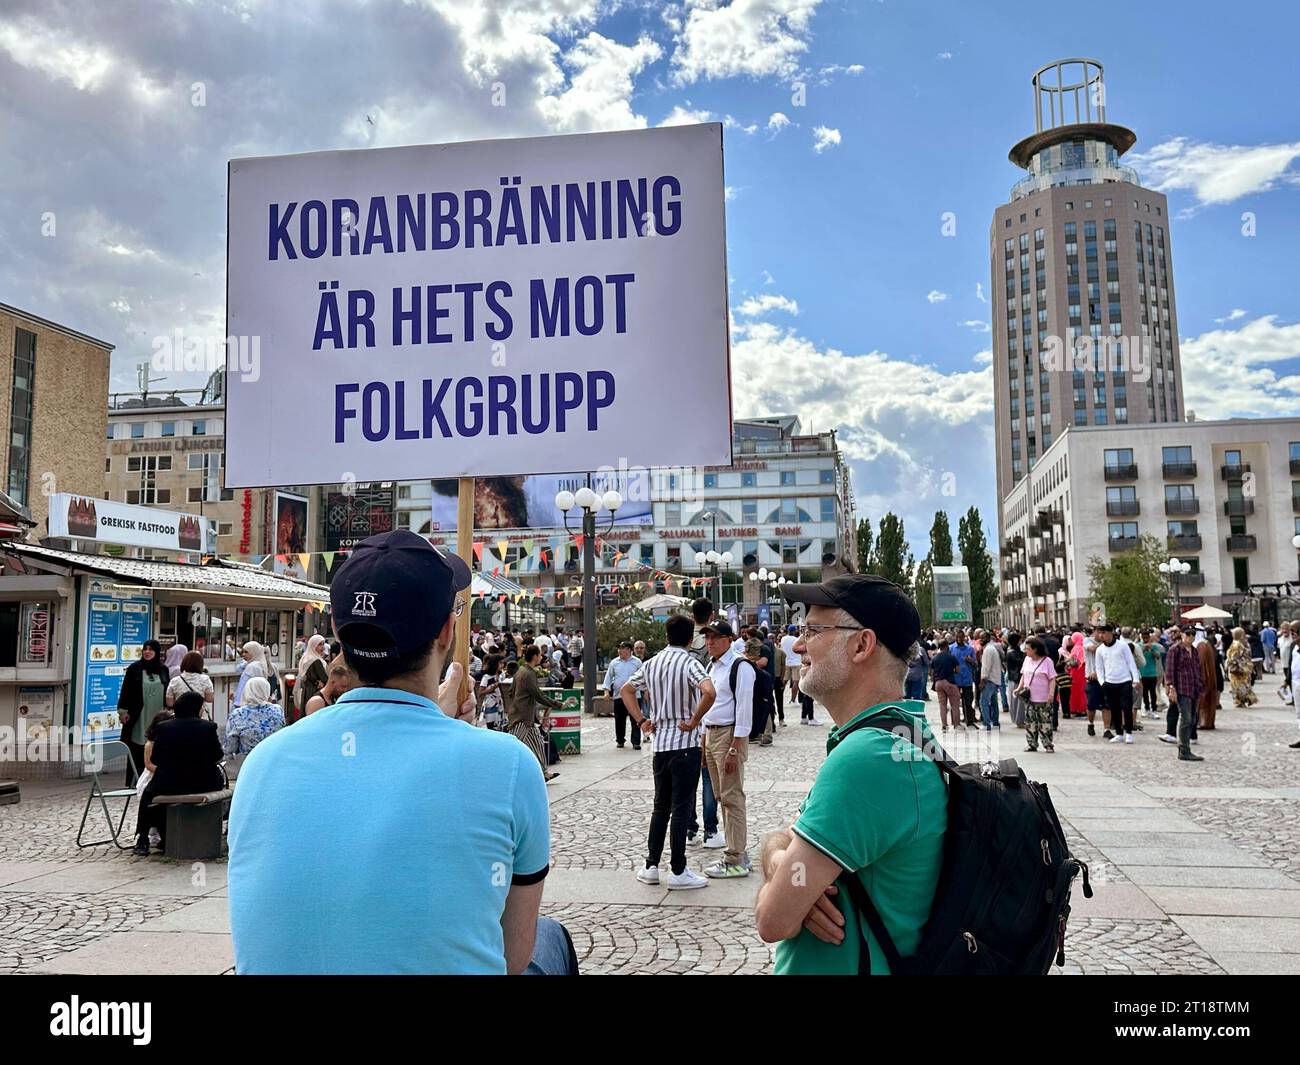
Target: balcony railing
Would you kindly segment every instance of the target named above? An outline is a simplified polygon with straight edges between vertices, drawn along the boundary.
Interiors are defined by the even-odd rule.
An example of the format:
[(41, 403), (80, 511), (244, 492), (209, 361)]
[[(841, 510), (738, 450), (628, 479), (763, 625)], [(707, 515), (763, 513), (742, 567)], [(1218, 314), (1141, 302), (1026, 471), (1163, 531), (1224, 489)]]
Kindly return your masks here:
[(1205, 574), (1200, 572), (1194, 572), (1190, 573), (1182, 574), (1178, 577), (1178, 583), (1180, 588), (1197, 587), (1204, 587), (1205, 583)]
[(1293, 493), (1292, 498), (1293, 512), (1300, 513), (1300, 493)]
[(1108, 516), (1134, 516), (1139, 514), (1140, 510), (1140, 503), (1136, 500), (1121, 500), (1119, 501), (1107, 501), (1106, 510)]
[(1165, 479), (1173, 479), (1194, 478), (1197, 473), (1197, 465), (1195, 461), (1189, 462), (1166, 462), (1162, 464), (1162, 472)]
[(1251, 467), (1250, 463), (1236, 463), (1234, 464), (1225, 464), (1220, 467), (1221, 479), (1228, 482), (1239, 482), (1243, 480), (1244, 474), (1251, 471)]
[(1292, 475), (1300, 475), (1300, 457), (1296, 458), (1291, 458), (1289, 461), (1289, 470)]
[(1257, 537), (1253, 534), (1235, 534), (1227, 536), (1227, 549), (1230, 551), (1252, 551), (1256, 549), (1257, 545)]
[(1111, 537), (1108, 542), (1110, 551), (1124, 551), (1134, 549), (1138, 543), (1138, 537)]
[(1175, 535), (1167, 537), (1167, 545), (1170, 550), (1176, 550), (1185, 551), (1190, 550), (1199, 551), (1202, 547), (1202, 538), (1200, 534), (1187, 534), (1183, 535)]
[(1064, 515), (1062, 510), (1056, 509), (1049, 509), (1038, 511), (1038, 522), (1041, 528), (1048, 531), (1055, 524), (1064, 524)]
[(1199, 500), (1195, 498), (1165, 498), (1165, 514), (1173, 515), (1195, 514), (1199, 512)]
[[(1254, 503), (1253, 499), (1227, 499), (1224, 504), (1224, 514), (1230, 516), (1242, 516), (1254, 514)], [(1293, 502), (1296, 502), (1299, 497), (1293, 497)]]
[(1104, 481), (1136, 480), (1138, 475), (1138, 469), (1136, 463), (1128, 463), (1126, 464), (1109, 464), (1104, 467)]

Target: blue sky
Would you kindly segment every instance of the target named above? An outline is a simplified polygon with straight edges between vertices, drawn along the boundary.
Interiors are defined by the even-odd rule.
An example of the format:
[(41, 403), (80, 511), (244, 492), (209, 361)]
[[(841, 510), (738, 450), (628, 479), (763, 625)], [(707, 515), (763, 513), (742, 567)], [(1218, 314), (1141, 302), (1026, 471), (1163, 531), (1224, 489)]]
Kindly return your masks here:
[[(224, 315), (224, 163), (231, 156), (624, 128), (693, 120), (725, 121), (735, 409), (738, 416), (794, 411), (815, 429), (837, 428), (852, 464), (860, 510), (875, 521), (887, 507), (900, 512), (920, 558), (934, 509), (982, 508), (987, 529), (995, 525), (991, 371), (988, 365), (988, 219), (1019, 174), (1005, 155), (1033, 126), (1029, 78), (1038, 65), (1064, 56), (1091, 56), (1105, 63), (1110, 120), (1135, 129), (1139, 143), (1127, 160), (1170, 197), (1172, 249), (1188, 408), (1203, 418), (1300, 412), (1300, 337), (1295, 250), (1300, 244), (1300, 137), (1294, 117), (1294, 43), (1300, 16), (1279, 4), (1235, 3), (1228, 23), (1221, 5), (1036, 5), (814, 0), (607, 4), (592, 0), (511, 0), (485, 5), (446, 0), (182, 3), (7, 0), (0, 12), (0, 133), (8, 160), (0, 187), (0, 299), (115, 342), (114, 387), (127, 389), (159, 334), (221, 332)], [(507, 86), (509, 106), (490, 106), (492, 85)], [(944, 211), (956, 214), (956, 236), (940, 235)], [(48, 213), (58, 217), (57, 239), (40, 231)], [(1253, 213), (1255, 236), (1243, 236), (1243, 212)]]

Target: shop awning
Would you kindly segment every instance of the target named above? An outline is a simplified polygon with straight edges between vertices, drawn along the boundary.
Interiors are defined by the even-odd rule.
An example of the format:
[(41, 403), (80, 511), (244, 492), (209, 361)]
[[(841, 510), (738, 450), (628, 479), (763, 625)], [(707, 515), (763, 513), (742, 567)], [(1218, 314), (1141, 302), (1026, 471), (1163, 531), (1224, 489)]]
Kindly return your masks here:
[(0, 542), (0, 550), (36, 564), (45, 563), (71, 570), (95, 574), (129, 584), (164, 590), (190, 591), (277, 598), (304, 603), (329, 603), (329, 587), (287, 577), (241, 565), (229, 565), (216, 560), (204, 565), (149, 561), (59, 550), (23, 542)]
[(513, 597), (525, 591), (522, 586), (500, 575), (494, 575), (489, 573), (476, 572), (472, 573), (471, 596), (486, 596), (490, 598), (502, 595)]

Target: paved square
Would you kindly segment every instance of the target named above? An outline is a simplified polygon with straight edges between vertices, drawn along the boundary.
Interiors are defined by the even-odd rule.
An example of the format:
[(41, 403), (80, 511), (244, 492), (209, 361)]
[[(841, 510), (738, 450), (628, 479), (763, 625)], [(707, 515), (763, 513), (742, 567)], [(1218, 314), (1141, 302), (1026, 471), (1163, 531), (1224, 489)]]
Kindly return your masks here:
[[(1063, 724), (1054, 755), (1024, 753), (1017, 729), (938, 733), (957, 761), (1014, 756), (1034, 779), (1047, 781), (1075, 855), (1089, 863), (1096, 896), (1086, 901), (1076, 887), (1063, 973), (1295, 973), (1300, 969), (1300, 753), (1286, 747), (1297, 735), (1295, 712), (1280, 705), (1265, 683), (1259, 708), (1221, 711), (1217, 729), (1200, 735), (1201, 763), (1179, 763), (1175, 748), (1156, 742), (1164, 718), (1147, 719), (1135, 745), (1112, 745), (1087, 736), (1083, 722)], [(79, 851), (73, 842), (85, 795), (85, 784), (23, 785), (23, 803), (0, 808), (0, 972), (227, 972), (231, 966), (224, 863), (175, 863), (158, 858), (138, 859), (108, 846)], [(553, 863), (542, 911), (569, 927), (585, 973), (761, 973), (771, 969), (772, 948), (757, 937), (751, 913), (758, 877), (677, 893), (637, 883), (651, 804), (650, 753), (614, 748), (612, 719), (591, 719), (583, 729), (584, 754), (566, 759), (552, 787)], [(752, 750), (747, 773), (752, 853), (764, 834), (791, 821), (823, 758), (826, 729), (801, 726), (792, 718), (771, 747)], [(694, 849), (689, 861), (699, 869), (713, 853)]]

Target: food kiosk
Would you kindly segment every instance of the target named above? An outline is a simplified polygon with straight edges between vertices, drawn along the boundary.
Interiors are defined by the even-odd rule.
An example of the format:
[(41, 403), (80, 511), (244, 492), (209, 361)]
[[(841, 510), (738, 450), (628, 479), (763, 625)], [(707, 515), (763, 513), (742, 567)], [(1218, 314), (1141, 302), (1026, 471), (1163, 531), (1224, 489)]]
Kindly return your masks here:
[(213, 560), (203, 564), (151, 561), (61, 550), (15, 541), (0, 544), (0, 736), (12, 741), (0, 744), (0, 776), (23, 779), (80, 775), (85, 744), (120, 738), (116, 702), (126, 668), (139, 657), (142, 642), (153, 637), (165, 650), (178, 643), (202, 654), (215, 688), (214, 717), (223, 729), (239, 676), (239, 648), (252, 639), (266, 646), (278, 670), (294, 667), (297, 612), (323, 608), (330, 595), (326, 587), (239, 564)]

